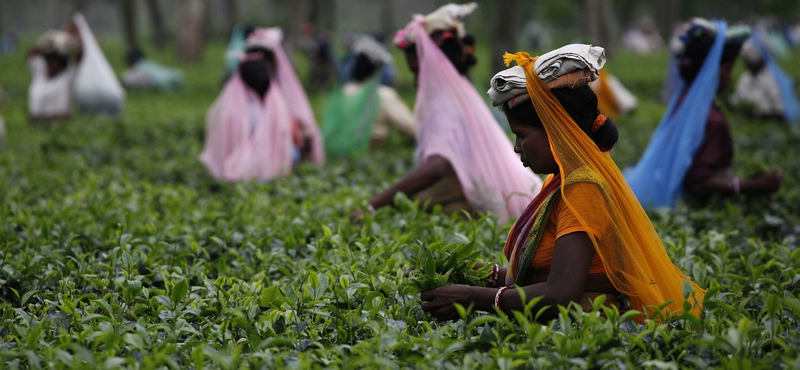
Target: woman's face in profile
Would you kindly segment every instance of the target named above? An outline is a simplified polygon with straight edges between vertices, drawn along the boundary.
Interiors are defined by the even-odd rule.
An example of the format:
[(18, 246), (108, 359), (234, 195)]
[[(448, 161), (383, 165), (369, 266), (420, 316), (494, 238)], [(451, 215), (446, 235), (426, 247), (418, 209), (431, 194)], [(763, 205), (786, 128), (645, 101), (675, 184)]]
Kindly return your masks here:
[(518, 122), (511, 117), (507, 116), (511, 130), (515, 135), (514, 149), (516, 153), (520, 154), (520, 159), (523, 165), (530, 168), (534, 173), (541, 174), (549, 174), (558, 172), (559, 168), (550, 149), (549, 139), (546, 132), (543, 127), (531, 125), (530, 123)]

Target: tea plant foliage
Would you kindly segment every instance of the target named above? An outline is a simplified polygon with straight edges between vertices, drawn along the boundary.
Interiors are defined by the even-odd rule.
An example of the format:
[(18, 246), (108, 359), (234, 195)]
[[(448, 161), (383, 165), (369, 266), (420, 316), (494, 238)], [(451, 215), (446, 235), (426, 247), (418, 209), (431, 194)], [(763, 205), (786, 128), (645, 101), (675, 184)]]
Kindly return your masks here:
[[(588, 312), (575, 305), (560, 308), (558, 319), (541, 322), (533, 309), (512, 314), (484, 313), (460, 306), (461, 321), (435, 322), (420, 310), (419, 291), (453, 283), (481, 283), (488, 270), (472, 271), (475, 262), (505, 263), (501, 249), (510, 226), (493, 217), (445, 216), (398, 195), (396, 208), (384, 208), (351, 224), (348, 216), (373, 195), (413, 168), (413, 148), (407, 140), (394, 136), (387, 147), (348, 161), (333, 161), (320, 168), (302, 164), (293, 175), (267, 183), (255, 181), (232, 185), (213, 181), (196, 158), (202, 147), (204, 113), (219, 89), (220, 45), (209, 50), (206, 64), (187, 67), (187, 89), (182, 92), (162, 95), (130, 91), (125, 113), (118, 119), (77, 115), (70, 122), (34, 127), (25, 121), (25, 79), (21, 52), (0, 58), (4, 86), (11, 98), (0, 109), (9, 131), (0, 158), (0, 368), (17, 369), (237, 369), (241, 368), (442, 369), (674, 369), (691, 368), (752, 369), (800, 369), (800, 252), (797, 248), (800, 164), (796, 161), (800, 130), (783, 124), (754, 122), (729, 111), (737, 146), (736, 167), (741, 173), (767, 166), (784, 170), (784, 188), (772, 199), (712, 199), (702, 204), (681, 204), (676, 210), (653, 210), (650, 215), (673, 261), (708, 291), (702, 316), (687, 315), (633, 324), (634, 311), (620, 313), (597, 302)], [(635, 162), (665, 106), (643, 96), (639, 111), (618, 120), (622, 139), (613, 154), (621, 167)], [(662, 81), (633, 56), (620, 55), (612, 64), (634, 91), (657, 91)]]

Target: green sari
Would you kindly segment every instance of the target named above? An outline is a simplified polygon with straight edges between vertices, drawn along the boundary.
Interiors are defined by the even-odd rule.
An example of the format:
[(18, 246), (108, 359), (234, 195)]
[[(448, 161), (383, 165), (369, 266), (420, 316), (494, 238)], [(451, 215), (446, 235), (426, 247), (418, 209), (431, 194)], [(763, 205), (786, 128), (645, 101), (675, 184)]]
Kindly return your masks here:
[(372, 127), (374, 123), (379, 101), (379, 97), (377, 92), (378, 84), (377, 79), (371, 79), (362, 86), (361, 90), (351, 96), (345, 95), (343, 86), (336, 90), (324, 108), (324, 118), (322, 130), (327, 158), (342, 158), (358, 153), (364, 153), (369, 149)]

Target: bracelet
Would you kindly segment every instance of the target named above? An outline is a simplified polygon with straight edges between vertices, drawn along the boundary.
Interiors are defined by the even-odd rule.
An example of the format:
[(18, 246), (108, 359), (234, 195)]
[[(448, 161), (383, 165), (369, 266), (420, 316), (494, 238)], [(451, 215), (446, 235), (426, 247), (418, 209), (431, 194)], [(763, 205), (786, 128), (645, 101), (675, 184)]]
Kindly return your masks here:
[(497, 285), (497, 280), (499, 276), (499, 265), (497, 264), (493, 264), (491, 268), (490, 273), (488, 279), (491, 287), (496, 287)]
[(365, 206), (368, 213), (373, 214), (374, 214), (376, 210), (374, 206), (370, 203), (372, 202), (364, 202), (366, 203)]
[(501, 309), (500, 300), (502, 295), (504, 291), (512, 287), (508, 286), (505, 286), (499, 289), (498, 288), (497, 294), (496, 292), (494, 303), (496, 308)]
[(732, 182), (732, 186), (734, 194), (735, 195), (739, 195), (741, 190), (741, 186), (740, 179), (738, 176), (733, 176), (731, 180)]

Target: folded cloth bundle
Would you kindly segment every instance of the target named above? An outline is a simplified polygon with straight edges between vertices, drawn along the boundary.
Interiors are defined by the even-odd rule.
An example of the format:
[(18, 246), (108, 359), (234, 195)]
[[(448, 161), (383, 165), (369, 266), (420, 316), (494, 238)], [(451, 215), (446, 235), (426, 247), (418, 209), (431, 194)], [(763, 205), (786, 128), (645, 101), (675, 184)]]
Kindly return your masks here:
[[(579, 87), (597, 79), (599, 72), (606, 60), (603, 47), (584, 44), (571, 44), (547, 53), (539, 57), (534, 64), (534, 68), (540, 78), (548, 88), (553, 89), (565, 87), (572, 88)], [(522, 67), (515, 66), (498, 73), (492, 78), (488, 94), (493, 106), (499, 106), (507, 102), (511, 108), (530, 98), (526, 87), (526, 78)]]

